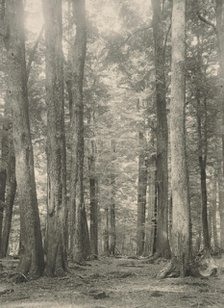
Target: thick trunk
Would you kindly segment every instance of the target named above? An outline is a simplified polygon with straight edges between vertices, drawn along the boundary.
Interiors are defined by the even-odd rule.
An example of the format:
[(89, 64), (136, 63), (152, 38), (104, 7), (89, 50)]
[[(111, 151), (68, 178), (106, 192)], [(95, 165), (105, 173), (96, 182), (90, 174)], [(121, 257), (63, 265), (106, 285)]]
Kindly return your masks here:
[(158, 202), (157, 225), (157, 234), (155, 246), (156, 250), (156, 255), (167, 258), (170, 257), (170, 250), (168, 238), (168, 157), (168, 131), (166, 111), (166, 91), (165, 68), (165, 55), (164, 36), (163, 23), (161, 9), (161, 0), (152, 0), (153, 16), (153, 26), (154, 48), (154, 56), (156, 80), (156, 99), (157, 121), (157, 170), (158, 192)]
[(171, 94), (170, 119), (171, 164), (171, 179), (172, 205), (172, 238), (171, 242), (172, 260), (181, 276), (185, 276), (188, 272), (191, 258), (190, 253), (190, 214), (188, 185), (186, 160), (185, 137), (185, 64), (185, 1), (181, 0), (173, 0), (172, 27), (172, 61)]
[(138, 190), (137, 219), (137, 255), (142, 255), (144, 251), (145, 233), (145, 222), (146, 202), (147, 180), (147, 170), (145, 156), (145, 151), (144, 144), (145, 146), (144, 138), (144, 134), (141, 132), (139, 132), (139, 152), (140, 150), (139, 159)]
[(16, 174), (18, 194), (20, 209), (21, 243), (21, 250), (20, 261), (17, 272), (28, 274), (32, 277), (36, 277), (42, 274), (44, 265), (43, 253), (38, 209), (36, 193), (36, 187), (34, 173), (33, 150), (31, 141), (30, 130), (28, 107), (27, 78), (26, 72), (25, 49), (25, 43), (23, 23), (24, 18), (23, 13), (23, 0), (10, 0), (6, 2), (6, 17), (8, 34), (5, 38), (5, 43), (7, 51), (7, 60), (8, 76), (7, 80), (8, 92), (8, 96), (12, 109), (13, 136), (13, 140), (15, 152), (16, 166)]
[(62, 36), (62, 0), (43, 0), (43, 5), (45, 21), (46, 55), (46, 91), (48, 131), (47, 136), (48, 190), (47, 228), (46, 241), (47, 245), (46, 250), (46, 274), (50, 276), (63, 274), (66, 269), (66, 242), (65, 235), (66, 203), (66, 171), (65, 148), (64, 115), (64, 90), (63, 67)]

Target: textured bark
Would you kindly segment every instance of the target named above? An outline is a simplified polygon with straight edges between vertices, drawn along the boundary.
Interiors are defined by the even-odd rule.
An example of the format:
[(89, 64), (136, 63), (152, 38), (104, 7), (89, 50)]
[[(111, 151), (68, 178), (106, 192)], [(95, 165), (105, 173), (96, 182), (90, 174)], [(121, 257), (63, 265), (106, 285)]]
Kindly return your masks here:
[(155, 172), (156, 165), (154, 160), (153, 159), (150, 163), (149, 161), (148, 172), (148, 210), (145, 228), (145, 239), (144, 252), (144, 256), (154, 255), (152, 254), (156, 251), (154, 251), (155, 243), (155, 227), (156, 223), (155, 214), (155, 192), (156, 194), (155, 188), (156, 170)]
[(8, 29), (7, 35), (4, 40), (7, 51), (7, 75), (8, 96), (12, 109), (13, 137), (13, 141), (15, 153), (16, 165), (16, 176), (19, 202), (20, 206), (21, 246), (20, 262), (17, 271), (21, 273), (28, 274), (33, 278), (42, 274), (44, 266), (44, 262), (41, 235), (39, 216), (36, 193), (36, 189), (34, 173), (33, 150), (31, 141), (28, 108), (27, 80), (25, 54), (25, 43), (23, 22), (24, 18), (23, 13), (23, 0), (8, 0), (6, 3), (6, 29)]
[(216, 217), (217, 213), (217, 175), (215, 174), (213, 181), (213, 185), (211, 193), (211, 201), (210, 206), (211, 210), (210, 211), (211, 215), (210, 219), (211, 219), (211, 234), (213, 238), (213, 248), (214, 252), (217, 252), (219, 248), (218, 240), (217, 223)]
[(145, 222), (146, 202), (147, 180), (147, 170), (145, 158), (145, 147), (144, 134), (141, 132), (139, 132), (139, 151), (140, 151), (139, 155), (138, 186), (138, 198), (137, 203), (138, 201), (137, 208), (137, 255), (142, 255), (144, 251), (145, 233)]
[[(208, 220), (207, 197), (206, 171), (207, 153), (207, 126), (206, 128), (207, 122), (207, 111), (206, 104), (204, 104), (202, 108), (201, 103), (201, 99), (198, 92), (196, 97), (197, 103), (197, 113), (198, 135), (198, 155), (200, 172), (201, 192), (202, 219), (202, 227), (203, 243), (204, 249), (209, 251), (210, 249), (210, 240)], [(203, 126), (202, 124), (202, 117), (205, 117), (204, 124)]]
[(6, 145), (5, 145), (7, 149), (6, 172), (7, 178), (6, 183), (6, 187), (5, 202), (6, 206), (5, 209), (4, 222), (2, 236), (2, 242), (0, 256), (2, 257), (6, 257), (8, 249), (9, 239), (11, 228), (12, 214), (16, 191), (16, 187), (15, 166), (15, 156), (13, 143), (12, 138), (12, 131), (9, 127), (7, 130), (7, 136)]
[(172, 61), (171, 92), (170, 121), (171, 162), (171, 179), (172, 205), (172, 238), (171, 242), (172, 258), (173, 262), (178, 270), (180, 276), (184, 276), (188, 273), (190, 262), (190, 214), (188, 185), (186, 159), (185, 138), (185, 56), (185, 1), (181, 0), (173, 0), (172, 25)]
[[(77, 262), (82, 262), (86, 255), (91, 253), (85, 249), (89, 247), (87, 222), (86, 218), (84, 200), (83, 173), (84, 159), (84, 124), (83, 119), (84, 113), (83, 90), (84, 71), (86, 54), (86, 32), (85, 9), (85, 0), (73, 0), (73, 9), (74, 23), (76, 27), (76, 34), (73, 51), (72, 64), (72, 79), (73, 83), (72, 92), (73, 101), (71, 119), (71, 140), (72, 144), (71, 171), (70, 206), (74, 221), (74, 228), (71, 235), (73, 239), (73, 260)], [(86, 227), (82, 229), (83, 222)], [(86, 243), (81, 242), (85, 239)], [(86, 232), (83, 236), (82, 232)]]
[(107, 256), (109, 256), (109, 215), (108, 208), (105, 208), (105, 224), (103, 232), (103, 254)]
[(219, 205), (220, 225), (220, 247), (223, 252), (224, 250), (224, 185), (222, 169), (222, 163), (220, 160), (219, 164), (218, 175), (218, 187)]
[[(223, 0), (216, 0), (216, 24), (217, 24), (216, 28), (217, 32), (218, 50), (219, 70), (220, 87), (219, 92), (219, 98), (220, 108), (222, 116), (222, 126), (224, 126), (224, 4)], [(222, 161), (224, 162), (224, 131), (222, 131)], [(224, 163), (223, 164), (222, 170), (223, 174), (223, 178), (224, 176)]]
[(90, 177), (89, 175), (90, 193), (90, 235), (91, 253), (96, 256), (98, 255), (98, 210), (97, 189), (97, 182), (95, 166), (95, 144), (93, 140), (91, 143), (91, 154), (89, 158), (89, 169)]
[(170, 257), (170, 250), (168, 238), (168, 131), (166, 109), (166, 91), (165, 68), (165, 50), (166, 46), (164, 44), (164, 25), (161, 10), (161, 0), (151, 0), (153, 12), (153, 21), (154, 53), (154, 57), (156, 80), (156, 99), (157, 121), (157, 172), (158, 194), (157, 230), (157, 233), (155, 247), (157, 256), (168, 258)]
[(115, 183), (115, 176), (113, 175), (111, 175), (111, 189), (112, 189), (111, 193), (111, 197), (109, 211), (109, 251), (110, 255), (115, 255), (116, 241), (116, 224), (115, 205), (115, 187), (114, 189)]
[(43, 5), (45, 21), (46, 57), (46, 90), (47, 112), (47, 137), (48, 191), (47, 226), (46, 243), (47, 243), (46, 252), (46, 266), (45, 270), (47, 275), (51, 276), (63, 274), (66, 269), (66, 247), (65, 230), (66, 206), (66, 171), (65, 148), (64, 115), (64, 89), (63, 66), (62, 37), (62, 0), (43, 0)]

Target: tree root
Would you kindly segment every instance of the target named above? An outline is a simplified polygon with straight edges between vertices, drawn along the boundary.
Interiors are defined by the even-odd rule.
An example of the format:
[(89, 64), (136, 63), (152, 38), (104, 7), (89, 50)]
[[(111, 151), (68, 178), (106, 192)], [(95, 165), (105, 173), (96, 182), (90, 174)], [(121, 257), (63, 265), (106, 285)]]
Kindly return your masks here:
[(205, 253), (207, 254), (197, 257), (189, 264), (187, 269), (186, 269), (184, 275), (183, 273), (181, 263), (180, 265), (174, 257), (159, 273), (158, 272), (157, 278), (161, 279), (168, 278), (174, 278), (188, 276), (204, 278), (215, 276), (217, 275), (217, 265), (216, 265), (214, 260), (209, 253)]

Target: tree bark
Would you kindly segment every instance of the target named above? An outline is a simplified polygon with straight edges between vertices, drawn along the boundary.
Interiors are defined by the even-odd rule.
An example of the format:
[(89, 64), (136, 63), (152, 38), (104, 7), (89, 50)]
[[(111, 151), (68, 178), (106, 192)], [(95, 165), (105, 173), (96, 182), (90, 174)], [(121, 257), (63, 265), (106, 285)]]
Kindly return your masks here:
[(188, 273), (191, 259), (190, 246), (190, 211), (187, 173), (185, 141), (185, 14), (186, 4), (184, 0), (173, 0), (172, 25), (172, 65), (171, 70), (172, 74), (171, 79), (171, 95), (170, 118), (170, 131), (171, 153), (171, 181), (172, 205), (172, 238), (171, 242), (172, 262), (175, 266), (177, 271), (180, 276), (186, 276)]
[(16, 191), (16, 187), (15, 166), (15, 156), (13, 143), (12, 136), (12, 131), (8, 126), (7, 131), (7, 136), (6, 145), (7, 149), (6, 174), (7, 178), (6, 180), (6, 184), (5, 205), (6, 203), (5, 211), (3, 228), (2, 237), (2, 243), (1, 248), (0, 257), (6, 257), (8, 249), (10, 232), (11, 230), (11, 225), (13, 209)]
[[(71, 193), (70, 198), (72, 218), (74, 222), (74, 228), (72, 233), (73, 243), (73, 260), (79, 263), (85, 259), (86, 255), (90, 254), (90, 249), (87, 224), (85, 211), (84, 198), (83, 173), (84, 161), (84, 112), (83, 91), (84, 73), (86, 53), (86, 31), (85, 8), (85, 0), (73, 0), (73, 11), (74, 21), (76, 28), (76, 34), (73, 51), (72, 76), (73, 83), (72, 92), (73, 102), (71, 120), (71, 140), (72, 144), (71, 171), (71, 187), (70, 191)], [(82, 243), (83, 239), (85, 239), (86, 243)], [(83, 223), (86, 227), (82, 229)], [(85, 231), (85, 235), (81, 234)]]
[(109, 215), (108, 208), (105, 208), (105, 224), (103, 232), (103, 253), (104, 255), (109, 256)]
[(168, 258), (170, 257), (170, 250), (168, 238), (168, 131), (166, 109), (166, 91), (165, 68), (165, 50), (166, 46), (164, 46), (164, 31), (163, 27), (164, 22), (162, 17), (161, 8), (161, 0), (151, 0), (153, 12), (153, 21), (154, 53), (154, 57), (156, 81), (156, 99), (157, 121), (157, 172), (158, 194), (157, 230), (157, 233), (155, 247), (157, 256)]
[(29, 117), (28, 106), (27, 79), (25, 53), (25, 42), (23, 21), (24, 19), (23, 4), (23, 0), (8, 0), (6, 3), (6, 14), (5, 18), (7, 33), (4, 40), (7, 51), (7, 64), (8, 70), (7, 75), (8, 97), (10, 101), (12, 109), (13, 135), (13, 142), (15, 151), (16, 167), (16, 173), (17, 185), (20, 208), (21, 246), (20, 262), (17, 271), (26, 275), (28, 274), (32, 278), (38, 277), (42, 274), (44, 267), (44, 262), (41, 235), (39, 216), (36, 193), (36, 188), (34, 172), (33, 150), (31, 141)]
[(47, 136), (48, 190), (47, 224), (46, 249), (46, 266), (45, 270), (47, 275), (51, 276), (64, 274), (66, 270), (66, 241), (65, 237), (66, 201), (66, 169), (65, 146), (64, 117), (64, 89), (63, 66), (62, 37), (62, 0), (43, 0), (43, 7), (45, 22), (46, 63), (46, 90), (47, 112)]
[(224, 185), (222, 169), (222, 163), (220, 160), (219, 164), (218, 175), (218, 189), (219, 203), (219, 207), (220, 225), (220, 247), (223, 252), (224, 250)]
[(147, 168), (146, 164), (144, 134), (141, 132), (139, 132), (139, 152), (140, 150), (139, 159), (139, 164), (138, 169), (139, 167), (138, 182), (138, 198), (137, 203), (138, 201), (137, 208), (137, 255), (141, 256), (142, 255), (144, 251), (145, 233), (145, 222), (146, 202), (147, 180)]
[(97, 182), (95, 166), (95, 142), (91, 140), (91, 154), (89, 158), (89, 170), (90, 174), (89, 178), (90, 190), (90, 235), (91, 253), (96, 256), (98, 255), (98, 210), (97, 189)]

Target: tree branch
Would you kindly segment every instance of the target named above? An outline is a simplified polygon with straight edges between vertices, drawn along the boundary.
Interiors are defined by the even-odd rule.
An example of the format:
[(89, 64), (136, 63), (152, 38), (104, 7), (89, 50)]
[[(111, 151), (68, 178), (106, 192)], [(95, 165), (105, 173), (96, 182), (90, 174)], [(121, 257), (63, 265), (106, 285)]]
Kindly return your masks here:
[(217, 29), (215, 25), (215, 24), (208, 20), (204, 17), (202, 15), (201, 16), (199, 12), (197, 12), (197, 15), (200, 20), (213, 28), (216, 33)]
[(38, 46), (43, 34), (44, 30), (44, 25), (43, 25), (38, 36), (34, 45), (31, 51), (27, 65), (27, 82), (28, 80), (30, 75), (31, 69), (34, 59)]

